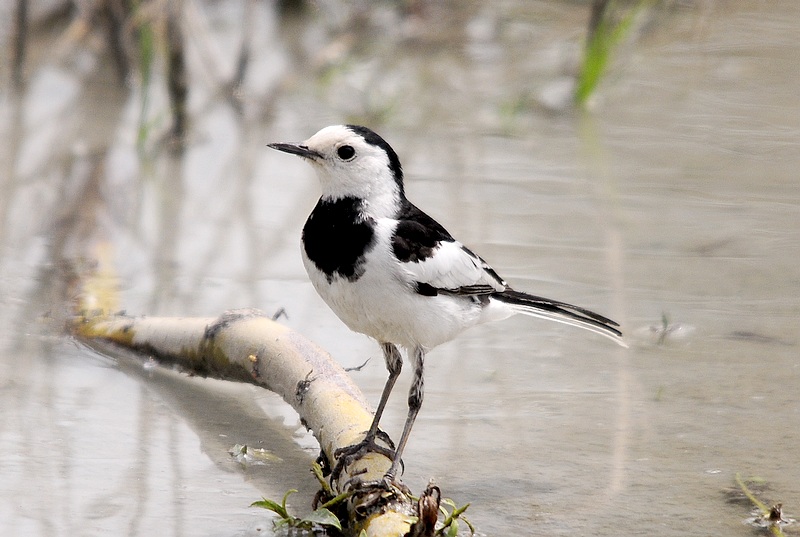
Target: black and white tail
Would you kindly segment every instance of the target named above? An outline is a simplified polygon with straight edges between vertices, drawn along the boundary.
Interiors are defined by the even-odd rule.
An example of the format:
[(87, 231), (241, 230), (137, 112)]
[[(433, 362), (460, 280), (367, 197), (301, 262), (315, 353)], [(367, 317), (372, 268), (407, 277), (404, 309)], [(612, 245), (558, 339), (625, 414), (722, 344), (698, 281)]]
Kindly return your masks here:
[(506, 290), (491, 294), (492, 298), (509, 305), (518, 313), (555, 321), (582, 328), (600, 334), (613, 340), (623, 347), (628, 347), (623, 338), (618, 323), (601, 315), (581, 307), (524, 293), (507, 288)]

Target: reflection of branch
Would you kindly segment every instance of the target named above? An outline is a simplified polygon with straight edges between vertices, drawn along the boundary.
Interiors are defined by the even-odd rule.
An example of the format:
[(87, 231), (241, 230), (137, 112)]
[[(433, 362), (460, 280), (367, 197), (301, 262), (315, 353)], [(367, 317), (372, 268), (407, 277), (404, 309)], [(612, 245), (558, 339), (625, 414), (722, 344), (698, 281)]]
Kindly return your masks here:
[[(140, 354), (122, 350), (112, 345), (92, 342), (94, 347), (115, 359), (119, 369), (138, 380), (149, 390), (157, 394), (159, 399), (165, 401), (195, 433), (201, 442), (201, 449), (216, 466), (228, 473), (233, 467), (240, 470), (258, 489), (275, 495), (289, 488), (299, 488), (305, 497), (312, 497), (316, 491), (314, 482), (308, 480), (308, 469), (313, 459), (305, 450), (300, 450), (294, 437), (295, 426), (284, 424), (284, 417), (267, 417), (249, 391), (243, 392), (232, 383), (206, 382), (163, 367), (143, 367)], [(230, 454), (231, 447), (236, 443), (255, 448), (262, 444), (278, 457), (257, 468), (234, 461)], [(223, 436), (217, 424), (231, 424)]]
[[(622, 318), (624, 325), (624, 305), (625, 273), (624, 241), (619, 224), (621, 218), (620, 197), (616, 189), (615, 175), (610, 171), (609, 156), (598, 130), (594, 116), (583, 110), (579, 117), (578, 132), (583, 149), (586, 155), (586, 167), (589, 173), (589, 182), (596, 188), (596, 195), (601, 209), (599, 222), (604, 238), (606, 261), (613, 285), (614, 314), (615, 318)], [(607, 499), (617, 495), (627, 486), (629, 466), (628, 462), (632, 425), (633, 392), (636, 382), (629, 363), (629, 353), (621, 352), (616, 355), (616, 392), (612, 461), (606, 489)]]

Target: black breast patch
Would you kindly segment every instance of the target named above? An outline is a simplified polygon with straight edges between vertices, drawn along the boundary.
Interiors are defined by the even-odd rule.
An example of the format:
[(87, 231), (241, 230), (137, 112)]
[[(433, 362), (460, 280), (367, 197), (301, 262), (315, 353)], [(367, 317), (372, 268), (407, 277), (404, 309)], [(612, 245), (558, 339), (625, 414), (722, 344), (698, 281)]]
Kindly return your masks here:
[(360, 209), (361, 201), (350, 196), (333, 201), (320, 199), (306, 222), (302, 233), (303, 243), (306, 254), (316, 267), (325, 274), (329, 283), (338, 275), (351, 281), (357, 281), (364, 273), (364, 255), (374, 247), (374, 220), (364, 216)]

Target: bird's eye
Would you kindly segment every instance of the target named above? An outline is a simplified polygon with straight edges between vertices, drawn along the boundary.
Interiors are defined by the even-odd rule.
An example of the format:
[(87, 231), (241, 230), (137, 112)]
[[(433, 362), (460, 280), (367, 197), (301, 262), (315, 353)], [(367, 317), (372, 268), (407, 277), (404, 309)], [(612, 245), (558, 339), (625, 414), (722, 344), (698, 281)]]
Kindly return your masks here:
[(349, 145), (343, 145), (337, 149), (337, 154), (342, 160), (347, 161), (352, 159), (355, 155), (355, 151), (353, 147)]

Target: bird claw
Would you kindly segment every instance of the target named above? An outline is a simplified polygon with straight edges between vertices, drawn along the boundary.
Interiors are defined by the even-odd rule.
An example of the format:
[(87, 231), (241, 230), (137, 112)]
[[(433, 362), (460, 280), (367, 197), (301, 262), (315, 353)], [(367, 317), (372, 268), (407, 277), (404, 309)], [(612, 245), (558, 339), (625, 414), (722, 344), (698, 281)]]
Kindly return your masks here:
[(376, 434), (377, 438), (384, 442), (388, 445), (390, 449), (394, 451), (396, 448), (394, 443), (387, 433), (379, 429)]
[[(394, 444), (386, 433), (379, 430), (375, 436), (367, 437), (359, 443), (337, 449), (334, 453), (334, 458), (337, 462), (331, 473), (331, 481), (338, 481), (341, 472), (348, 466), (370, 452), (378, 453), (385, 456), (391, 460), (393, 460), (396, 453)], [(394, 482), (394, 476), (387, 474), (384, 478), (388, 485)], [(382, 446), (376, 442), (376, 437), (387, 444), (389, 447)], [(401, 460), (401, 466), (404, 466)]]

